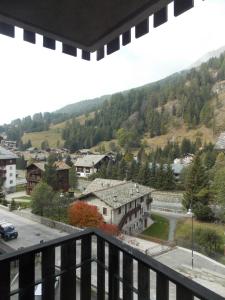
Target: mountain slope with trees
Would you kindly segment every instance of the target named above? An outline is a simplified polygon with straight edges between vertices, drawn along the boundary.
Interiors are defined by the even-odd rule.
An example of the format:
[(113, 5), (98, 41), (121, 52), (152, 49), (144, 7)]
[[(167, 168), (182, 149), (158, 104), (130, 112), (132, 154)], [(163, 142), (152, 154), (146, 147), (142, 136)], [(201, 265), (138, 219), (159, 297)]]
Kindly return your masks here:
[(141, 139), (145, 136), (152, 138), (158, 136), (164, 135), (172, 129), (184, 126), (189, 130), (197, 129), (201, 126), (208, 128), (214, 133), (217, 131), (216, 118), (216, 112), (221, 109), (221, 105), (219, 97), (215, 92), (214, 87), (218, 82), (225, 80), (225, 56), (224, 54), (217, 58), (211, 58), (208, 62), (203, 64), (197, 69), (193, 69), (172, 75), (165, 79), (142, 87), (119, 93), (114, 94), (102, 104), (101, 108), (95, 111), (95, 116), (81, 125), (74, 118), (71, 122), (67, 122), (62, 134), (66, 146), (72, 151), (82, 148), (89, 148), (97, 144), (102, 141), (109, 141), (114, 138), (118, 139), (120, 146), (126, 149), (130, 148), (139, 147), (141, 143)]

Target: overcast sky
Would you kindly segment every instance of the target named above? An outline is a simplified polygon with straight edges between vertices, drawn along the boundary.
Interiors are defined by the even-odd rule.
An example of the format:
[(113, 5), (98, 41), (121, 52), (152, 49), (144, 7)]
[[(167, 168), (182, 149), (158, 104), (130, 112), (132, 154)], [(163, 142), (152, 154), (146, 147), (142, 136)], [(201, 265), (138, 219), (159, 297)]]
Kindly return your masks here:
[[(22, 30), (16, 29), (16, 39), (10, 38), (0, 35), (0, 124), (7, 123), (16, 118), (21, 118), (38, 112), (53, 111), (71, 103), (139, 86), (157, 80), (188, 67), (206, 53), (225, 45), (224, 29), (225, 25), (225, 0), (195, 0), (195, 8), (176, 18), (173, 17), (172, 10), (173, 6), (170, 4), (169, 18), (168, 22), (156, 29), (150, 26), (150, 33), (139, 39), (135, 40), (129, 45), (100, 61), (96, 62), (94, 53), (90, 62), (63, 54), (59, 51), (52, 51), (42, 47), (42, 39), (39, 35), (36, 46), (22, 41)], [(149, 23), (152, 24), (152, 18)]]

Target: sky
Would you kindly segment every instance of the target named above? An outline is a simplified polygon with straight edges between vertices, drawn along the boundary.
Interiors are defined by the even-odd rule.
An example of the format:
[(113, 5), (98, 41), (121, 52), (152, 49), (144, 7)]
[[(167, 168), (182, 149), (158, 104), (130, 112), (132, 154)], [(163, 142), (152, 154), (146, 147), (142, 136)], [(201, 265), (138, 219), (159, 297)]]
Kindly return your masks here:
[(150, 33), (138, 39), (132, 38), (132, 42), (118, 51), (97, 62), (93, 53), (91, 62), (60, 53), (61, 44), (57, 42), (57, 50), (53, 51), (42, 47), (42, 37), (38, 35), (36, 46), (22, 41), (22, 29), (16, 28), (16, 38), (14, 39), (0, 35), (0, 124), (7, 123), (17, 118), (21, 118), (39, 112), (54, 111), (66, 105), (82, 100), (94, 98), (103, 95), (125, 90), (146, 84), (163, 78), (175, 72), (181, 71), (191, 65), (206, 53), (219, 48), (225, 45), (225, 38), (224, 34), (225, 22), (224, 12), (225, 0), (195, 0), (195, 7), (177, 18), (173, 17), (173, 3), (169, 7), (169, 21), (160, 27), (154, 29), (152, 25), (152, 17), (150, 17)]

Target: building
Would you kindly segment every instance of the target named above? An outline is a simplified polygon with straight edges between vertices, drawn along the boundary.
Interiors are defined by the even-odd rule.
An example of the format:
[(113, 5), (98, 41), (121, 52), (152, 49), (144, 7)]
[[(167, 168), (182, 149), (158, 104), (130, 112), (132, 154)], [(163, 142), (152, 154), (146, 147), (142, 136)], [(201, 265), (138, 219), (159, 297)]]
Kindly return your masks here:
[(125, 233), (130, 234), (140, 232), (153, 223), (150, 217), (151, 197), (151, 193), (154, 189), (131, 182), (124, 181), (103, 179), (97, 178), (86, 189), (80, 199), (86, 201), (90, 204), (96, 206), (98, 210), (103, 216), (106, 223), (115, 224)]
[(225, 149), (225, 132), (221, 132), (219, 136), (214, 147), (214, 149), (218, 151), (223, 151), (224, 153)]
[[(81, 300), (88, 300), (92, 298), (93, 288), (93, 275), (96, 270), (96, 282), (97, 300), (105, 299), (106, 295), (109, 300), (119, 299), (122, 293), (124, 300), (139, 299), (170, 299), (171, 286), (176, 289), (176, 299), (189, 300), (194, 298), (209, 300), (224, 300), (224, 296), (220, 296), (190, 279), (183, 276), (152, 258), (123, 244), (122, 242), (110, 237), (95, 229), (90, 229), (85, 231), (72, 234), (53, 241), (34, 246), (28, 249), (23, 249), (0, 257), (0, 291), (1, 299), (9, 300), (12, 296), (22, 299), (34, 299), (35, 285), (42, 283), (42, 299), (55, 299), (55, 256), (60, 245), (61, 250), (60, 295), (59, 299), (76, 299), (77, 285), (79, 279), (80, 286), (79, 291)], [(168, 22), (168, 5), (173, 2), (174, 16), (178, 16), (194, 6), (194, 0), (125, 0), (121, 1), (107, 0), (89, 1), (88, 6), (86, 1), (81, 0), (71, 1), (64, 1), (62, 6), (58, 1), (47, 0), (43, 1), (17, 1), (0, 1), (0, 32), (11, 37), (15, 36), (15, 26), (21, 27), (24, 31), (23, 37), (26, 42), (36, 43), (36, 33), (43, 35), (43, 46), (52, 50), (56, 49), (56, 40), (62, 43), (62, 51), (70, 55), (77, 56), (77, 48), (82, 50), (81, 59), (91, 60), (91, 52), (96, 52), (98, 60), (103, 59), (105, 54), (109, 55), (131, 42), (131, 28), (134, 28), (136, 39), (149, 32), (149, 17), (152, 17), (154, 28)], [(19, 264), (18, 285), (12, 286), (10, 272), (15, 263)], [(36, 253), (42, 258), (42, 271), (39, 277), (35, 277), (35, 263)], [(150, 280), (155, 275), (156, 288), (150, 287)], [(79, 268), (80, 277), (76, 279), (75, 272)], [(97, 253), (93, 253), (92, 248), (97, 249)], [(179, 43), (179, 36), (176, 42)]]
[(12, 192), (16, 190), (16, 159), (18, 158), (15, 154), (8, 150), (0, 146), (0, 178), (2, 178), (4, 182), (3, 183), (3, 190), (7, 192)]
[[(43, 177), (43, 174), (45, 170), (45, 164), (47, 163), (39, 162), (37, 163), (33, 163), (31, 164), (26, 168), (27, 170), (26, 178), (27, 182), (27, 186), (26, 191), (27, 189), (27, 194), (31, 194), (31, 193), (36, 185), (40, 182)], [(56, 190), (61, 190), (65, 192), (69, 191), (69, 171), (70, 167), (62, 161), (58, 161), (54, 163), (56, 168), (57, 173), (58, 189)]]
[(1, 146), (7, 149), (12, 150), (16, 149), (17, 148), (17, 144), (16, 141), (12, 141), (3, 139), (1, 141)]
[(86, 155), (82, 157), (78, 157), (75, 163), (74, 163), (76, 170), (78, 176), (83, 177), (88, 177), (92, 174), (96, 173), (104, 163), (109, 163), (107, 162), (111, 159), (106, 155)]

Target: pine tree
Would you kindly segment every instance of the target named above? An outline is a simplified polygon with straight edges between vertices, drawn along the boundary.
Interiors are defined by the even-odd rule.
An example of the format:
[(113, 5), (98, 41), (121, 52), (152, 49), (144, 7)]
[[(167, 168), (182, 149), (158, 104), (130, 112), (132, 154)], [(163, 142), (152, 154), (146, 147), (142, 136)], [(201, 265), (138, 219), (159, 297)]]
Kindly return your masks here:
[(166, 169), (164, 181), (163, 189), (168, 190), (174, 190), (176, 185), (175, 183), (175, 179), (173, 171), (171, 166), (168, 162)]
[(185, 185), (185, 189), (186, 191), (184, 195), (183, 204), (186, 209), (189, 209), (192, 205), (192, 209), (194, 209), (198, 202), (201, 202), (201, 196), (199, 196), (199, 193), (205, 189), (208, 189), (209, 185), (208, 184), (208, 177), (205, 169), (202, 163), (201, 159), (200, 154), (197, 154), (194, 159), (192, 164), (187, 175), (187, 177)]

